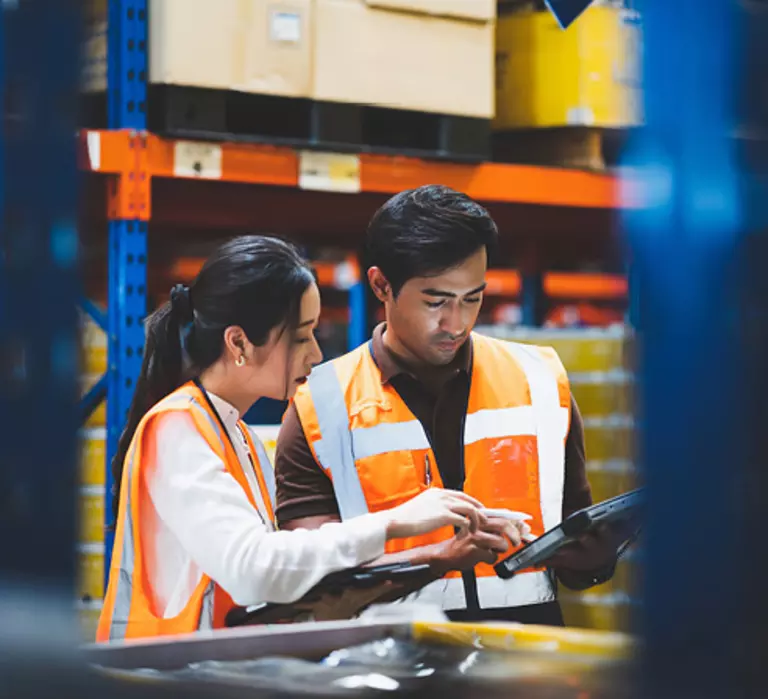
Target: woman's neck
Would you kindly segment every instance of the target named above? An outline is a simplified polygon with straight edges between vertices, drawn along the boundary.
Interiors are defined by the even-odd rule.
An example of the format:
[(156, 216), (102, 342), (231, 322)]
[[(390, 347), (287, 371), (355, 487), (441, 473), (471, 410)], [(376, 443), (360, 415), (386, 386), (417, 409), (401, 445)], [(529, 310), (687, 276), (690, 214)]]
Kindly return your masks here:
[(228, 367), (222, 363), (218, 362), (199, 374), (200, 382), (206, 391), (217, 396), (231, 405), (238, 411), (239, 417), (243, 417), (258, 399), (259, 395), (254, 397), (243, 385), (241, 378), (237, 374), (237, 370)]

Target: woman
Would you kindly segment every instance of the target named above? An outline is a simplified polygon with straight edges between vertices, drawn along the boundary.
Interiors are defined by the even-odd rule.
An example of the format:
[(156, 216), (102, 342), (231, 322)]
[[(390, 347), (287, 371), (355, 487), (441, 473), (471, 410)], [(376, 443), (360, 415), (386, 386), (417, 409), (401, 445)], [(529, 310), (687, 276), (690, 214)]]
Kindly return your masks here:
[(117, 527), (107, 593), (97, 635), (99, 641), (157, 636), (220, 627), (232, 607), (266, 602), (289, 603), (299, 599), (326, 574), (370, 561), (383, 554), (385, 540), (419, 535), (446, 525), (477, 527), (479, 503), (465, 494), (433, 489), (396, 508), (313, 530), (274, 532), (267, 460), (240, 419), (259, 398), (289, 399), (322, 356), (314, 336), (320, 312), (320, 296), (309, 266), (289, 244), (269, 237), (241, 237), (222, 246), (205, 264), (190, 288), (175, 286), (169, 301), (148, 319), (145, 357), (126, 425), (113, 465), (117, 497)]

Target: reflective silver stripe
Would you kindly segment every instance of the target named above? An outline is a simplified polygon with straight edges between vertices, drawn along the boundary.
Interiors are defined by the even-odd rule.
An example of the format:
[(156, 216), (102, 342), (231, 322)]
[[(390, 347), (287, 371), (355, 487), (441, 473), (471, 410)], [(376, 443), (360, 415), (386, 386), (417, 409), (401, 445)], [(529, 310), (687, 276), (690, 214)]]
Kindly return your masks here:
[(505, 608), (550, 602), (556, 600), (556, 593), (550, 576), (546, 571), (521, 573), (508, 580), (504, 580), (495, 576), (477, 578), (477, 587), (479, 603), (482, 609)]
[(252, 429), (250, 435), (255, 448), (259, 466), (264, 479), (273, 510), (276, 506), (276, 485), (273, 465), (267, 454), (262, 442)]
[(132, 504), (132, 488), (134, 473), (135, 443), (127, 456), (124, 466), (124, 472), (127, 476), (122, 485), (127, 491), (125, 506), (126, 511), (123, 523), (122, 551), (120, 558), (120, 567), (117, 578), (115, 598), (109, 635), (110, 640), (122, 640), (126, 637), (126, 633), (132, 600), (134, 564), (135, 557), (133, 535)]
[(483, 409), (467, 415), (465, 426), (465, 444), (469, 445), (487, 438), (502, 438), (512, 436), (535, 435), (535, 418), (532, 406), (519, 406), (500, 409)]
[(317, 416), (321, 435), (321, 439), (314, 443), (314, 449), (321, 466), (330, 471), (342, 520), (348, 519), (368, 513), (368, 507), (356, 468), (346, 404), (333, 362), (328, 362), (314, 369), (309, 377), (308, 384)]
[(560, 404), (558, 384), (555, 374), (536, 348), (518, 343), (506, 342), (505, 346), (522, 367), (529, 385), (531, 404), (535, 417), (539, 473), (540, 506), (545, 530), (551, 529), (561, 522), (564, 481), (564, 469), (565, 453), (563, 409)]
[(466, 609), (467, 606), (464, 583), (462, 578), (442, 578), (431, 583), (406, 598), (407, 601), (417, 601), (420, 603), (433, 604), (447, 611)]
[[(352, 449), (356, 460), (397, 451), (429, 449), (429, 442), (419, 420), (400, 423), (383, 423), (372, 427), (352, 429)], [(531, 405), (496, 409), (484, 409), (467, 415), (465, 427), (465, 445), (473, 444), (484, 439), (536, 434), (534, 409)], [(561, 439), (566, 437), (568, 422), (568, 408), (558, 408)]]
[(383, 423), (367, 428), (359, 428), (352, 430), (352, 450), (356, 460), (391, 452), (402, 451), (428, 449), (430, 445), (421, 423), (417, 420), (407, 421), (408, 422), (390, 423)]
[(209, 630), (214, 628), (214, 611), (215, 589), (215, 584), (211, 581), (204, 592), (198, 626), (198, 630)]
[[(477, 577), (477, 588), (479, 601), (481, 609), (505, 608), (550, 602), (557, 598), (548, 572), (529, 572), (519, 574), (509, 580), (503, 580), (495, 576)], [(465, 590), (462, 578), (443, 578), (429, 584), (416, 593), (408, 596), (407, 600), (438, 605), (445, 611), (466, 610)]]

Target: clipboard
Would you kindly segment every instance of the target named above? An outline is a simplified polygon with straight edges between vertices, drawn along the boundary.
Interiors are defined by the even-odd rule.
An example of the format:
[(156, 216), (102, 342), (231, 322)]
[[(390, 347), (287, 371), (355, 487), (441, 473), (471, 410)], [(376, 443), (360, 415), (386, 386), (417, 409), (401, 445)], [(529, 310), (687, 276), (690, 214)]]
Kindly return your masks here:
[(626, 522), (635, 526), (639, 530), (639, 520), (644, 502), (644, 489), (640, 488), (602, 502), (576, 512), (571, 515), (558, 525), (498, 563), (494, 567), (497, 576), (503, 579), (510, 579), (519, 571), (539, 564), (547, 560), (561, 548), (573, 542), (599, 524), (611, 522)]
[(412, 583), (429, 582), (433, 576), (429, 564), (416, 565), (406, 562), (385, 565), (354, 568), (340, 571), (327, 575), (304, 595), (301, 599), (289, 604), (263, 603), (246, 607), (236, 607), (226, 615), (225, 626), (232, 627), (255, 624), (265, 624), (274, 623), (291, 617), (291, 610), (295, 605), (315, 602), (327, 594), (341, 594), (344, 590), (372, 588), (385, 582), (407, 584)]

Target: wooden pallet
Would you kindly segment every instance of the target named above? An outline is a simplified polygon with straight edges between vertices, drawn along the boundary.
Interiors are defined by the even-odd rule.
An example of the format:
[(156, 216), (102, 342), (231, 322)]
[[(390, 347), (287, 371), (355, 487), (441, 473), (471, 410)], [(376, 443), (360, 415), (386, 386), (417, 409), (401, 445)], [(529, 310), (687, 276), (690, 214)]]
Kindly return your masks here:
[(528, 129), (494, 134), (493, 147), (495, 159), (500, 161), (598, 171), (603, 171), (618, 164), (621, 151), (629, 135), (629, 130), (591, 127), (565, 127)]
[(384, 108), (187, 87), (154, 85), (150, 87), (148, 124), (151, 131), (172, 137), (247, 142), (264, 142), (295, 147), (324, 149), (345, 152), (393, 153), (423, 157), (475, 162), (490, 159), (490, 120)]

